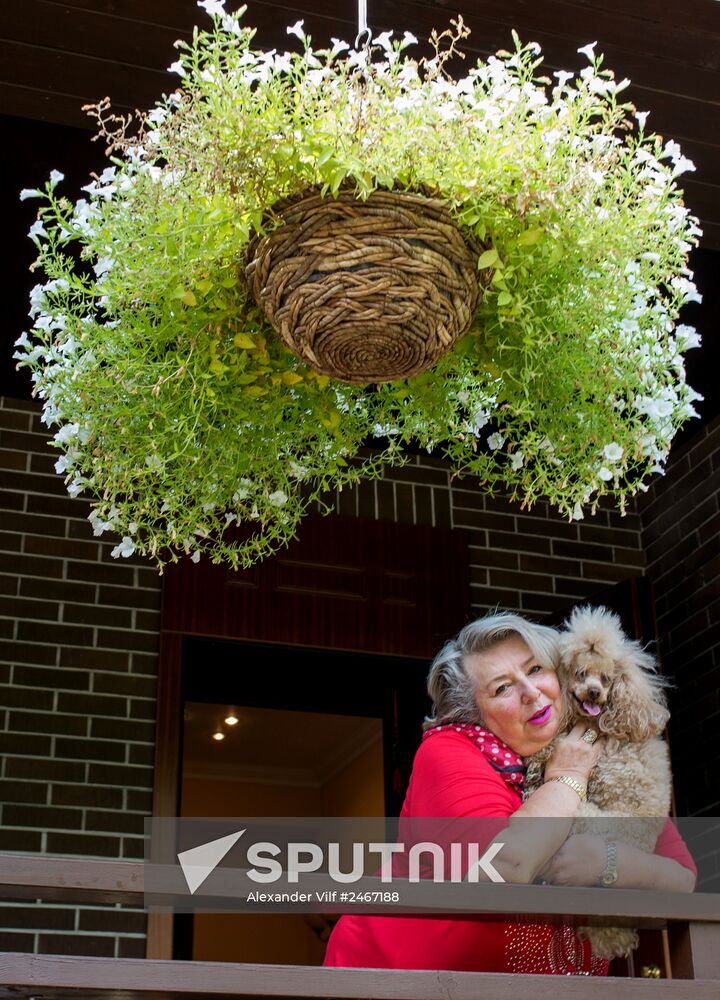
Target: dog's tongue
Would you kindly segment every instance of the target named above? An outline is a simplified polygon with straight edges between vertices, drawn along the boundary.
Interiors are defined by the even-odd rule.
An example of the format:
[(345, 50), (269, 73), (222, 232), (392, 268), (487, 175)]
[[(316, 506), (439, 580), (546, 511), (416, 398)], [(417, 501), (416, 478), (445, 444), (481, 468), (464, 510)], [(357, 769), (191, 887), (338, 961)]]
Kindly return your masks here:
[(596, 716), (600, 714), (602, 708), (598, 705), (585, 701), (582, 704), (584, 709), (586, 713), (592, 716)]

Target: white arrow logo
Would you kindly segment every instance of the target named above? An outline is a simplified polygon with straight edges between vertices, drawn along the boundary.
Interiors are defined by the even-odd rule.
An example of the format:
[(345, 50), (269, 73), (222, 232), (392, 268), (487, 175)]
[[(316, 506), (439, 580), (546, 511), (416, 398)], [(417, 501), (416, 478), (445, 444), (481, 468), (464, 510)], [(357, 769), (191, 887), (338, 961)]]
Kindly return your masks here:
[(198, 846), (180, 853), (177, 856), (191, 895), (199, 888), (246, 830), (243, 830)]
[[(491, 862), (502, 848), (504, 847), (504, 843), (492, 843), (480, 858), (473, 860), (468, 870), (466, 878), (468, 882), (478, 882), (480, 868), (491, 881), (497, 883), (504, 883), (504, 879), (493, 866)], [(478, 845), (469, 843), (468, 848), (469, 854), (472, 850), (476, 853), (478, 849)]]

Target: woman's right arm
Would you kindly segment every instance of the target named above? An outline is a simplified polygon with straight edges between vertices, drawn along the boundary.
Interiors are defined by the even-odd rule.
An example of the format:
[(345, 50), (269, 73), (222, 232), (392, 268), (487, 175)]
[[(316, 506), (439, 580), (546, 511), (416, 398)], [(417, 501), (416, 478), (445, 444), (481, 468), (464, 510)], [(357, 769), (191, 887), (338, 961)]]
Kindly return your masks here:
[(571, 785), (554, 779), (564, 775), (586, 789), (589, 776), (603, 749), (602, 739), (591, 745), (582, 740), (582, 735), (588, 727), (580, 722), (568, 735), (559, 738), (545, 768), (545, 783), (533, 792), (509, 819), (507, 828), (494, 839), (504, 845), (493, 861), (493, 866), (507, 882), (530, 883), (534, 881), (547, 862), (566, 840), (581, 801), (579, 794)]

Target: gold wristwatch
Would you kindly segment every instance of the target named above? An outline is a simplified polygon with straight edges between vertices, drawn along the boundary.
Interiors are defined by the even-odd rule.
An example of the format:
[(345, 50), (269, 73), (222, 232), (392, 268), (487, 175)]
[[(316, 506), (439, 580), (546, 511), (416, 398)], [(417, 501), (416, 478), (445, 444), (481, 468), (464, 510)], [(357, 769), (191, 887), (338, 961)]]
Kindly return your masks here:
[(616, 843), (610, 841), (607, 844), (607, 856), (606, 865), (599, 879), (599, 884), (604, 887), (608, 887), (614, 884), (618, 878), (618, 851)]

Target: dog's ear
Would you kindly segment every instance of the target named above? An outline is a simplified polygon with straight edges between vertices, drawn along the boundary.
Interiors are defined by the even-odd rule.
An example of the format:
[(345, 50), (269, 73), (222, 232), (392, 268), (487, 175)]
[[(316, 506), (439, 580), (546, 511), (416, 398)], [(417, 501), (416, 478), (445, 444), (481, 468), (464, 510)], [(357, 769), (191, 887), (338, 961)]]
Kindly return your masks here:
[(636, 664), (626, 664), (613, 681), (608, 704), (599, 721), (599, 729), (608, 735), (635, 742), (639, 742), (660, 735), (663, 731), (669, 717), (661, 678)]

